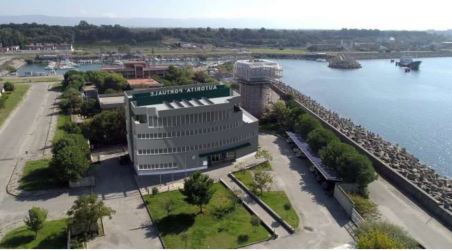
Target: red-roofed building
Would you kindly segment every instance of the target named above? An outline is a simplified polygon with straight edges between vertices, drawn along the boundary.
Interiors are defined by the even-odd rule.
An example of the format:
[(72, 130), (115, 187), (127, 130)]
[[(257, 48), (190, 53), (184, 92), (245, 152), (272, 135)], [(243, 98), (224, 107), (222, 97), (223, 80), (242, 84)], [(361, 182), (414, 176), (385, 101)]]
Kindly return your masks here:
[(150, 78), (154, 75), (162, 76), (166, 74), (170, 66), (162, 65), (151, 65), (143, 61), (128, 61), (121, 65), (104, 66), (102, 69), (103, 71), (114, 72), (122, 74), (126, 79), (143, 79)]
[(127, 81), (128, 83), (132, 89), (140, 89), (153, 88), (162, 87), (163, 85), (151, 78), (146, 78), (142, 79), (130, 79)]

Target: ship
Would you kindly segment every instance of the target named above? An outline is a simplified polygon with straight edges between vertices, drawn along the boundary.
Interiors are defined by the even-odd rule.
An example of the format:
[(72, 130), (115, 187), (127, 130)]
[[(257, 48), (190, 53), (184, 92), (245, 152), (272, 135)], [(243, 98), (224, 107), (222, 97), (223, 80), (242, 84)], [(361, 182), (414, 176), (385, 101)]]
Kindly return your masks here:
[(412, 59), (414, 58), (408, 57), (401, 57), (399, 61), (399, 62), (396, 63), (396, 65), (402, 67), (406, 67), (412, 70), (418, 70), (422, 61), (416, 61)]

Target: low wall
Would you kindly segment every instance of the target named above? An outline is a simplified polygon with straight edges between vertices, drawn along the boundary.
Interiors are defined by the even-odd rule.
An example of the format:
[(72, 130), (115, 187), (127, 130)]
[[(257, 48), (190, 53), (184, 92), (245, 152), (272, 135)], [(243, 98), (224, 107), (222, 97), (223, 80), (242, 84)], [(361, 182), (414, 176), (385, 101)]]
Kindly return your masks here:
[(340, 184), (336, 183), (335, 185), (334, 192), (334, 197), (339, 203), (349, 216), (354, 224), (357, 225), (357, 226), (365, 221), (364, 219), (358, 212), (355, 208), (354, 204), (352, 200), (347, 194)]
[(239, 180), (231, 173), (227, 175), (235, 182), (259, 204), (266, 211), (274, 218), (291, 234), (295, 233), (295, 229), (274, 211), (264, 202), (253, 193)]
[(354, 205), (352, 201), (346, 194), (340, 186), (341, 185), (336, 184), (334, 188), (334, 197), (339, 203), (349, 216), (351, 216), (353, 211)]
[[(416, 185), (407, 179), (377, 157), (365, 149), (356, 142), (345, 135), (315, 113), (296, 100), (294, 101), (304, 110), (316, 118), (326, 127), (330, 129), (344, 142), (353, 146), (361, 153), (367, 156), (371, 161), (375, 169), (378, 173), (392, 184), (399, 190), (412, 199), (425, 210), (452, 231), (452, 213), (439, 205), (438, 201), (436, 200)], [(273, 85), (272, 86), (273, 90), (283, 98), (287, 95), (281, 90)]]
[[(265, 221), (260, 220), (260, 223), (272, 234), (273, 238), (277, 238), (278, 236), (275, 232), (273, 228), (264, 222)], [(258, 217), (257, 213), (246, 203), (241, 199), (239, 198), (243, 206), (252, 214)], [(225, 182), (224, 181), (224, 180), (220, 178), (220, 182), (229, 190), (233, 193), (234, 193), (233, 189)]]

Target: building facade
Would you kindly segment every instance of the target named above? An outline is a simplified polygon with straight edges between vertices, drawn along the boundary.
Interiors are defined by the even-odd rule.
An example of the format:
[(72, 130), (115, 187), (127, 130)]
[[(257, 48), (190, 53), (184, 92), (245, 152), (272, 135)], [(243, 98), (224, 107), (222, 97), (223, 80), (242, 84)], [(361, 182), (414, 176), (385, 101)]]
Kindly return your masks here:
[(129, 61), (124, 63), (121, 65), (114, 65), (101, 67), (103, 71), (121, 73), (125, 79), (141, 79), (152, 78), (153, 75), (164, 76), (168, 72), (169, 66), (163, 65), (153, 65), (148, 63), (144, 61)]
[(131, 91), (125, 92), (125, 101), (128, 147), (129, 154), (138, 175), (154, 175), (185, 172), (206, 169), (210, 166), (220, 163), (233, 161), (238, 158), (256, 152), (258, 144), (258, 120), (240, 107), (240, 96), (225, 85), (192, 85), (188, 86)]
[(279, 99), (274, 94), (271, 88), (271, 84), (275, 81), (280, 81), (282, 69), (277, 63), (272, 61), (255, 59), (256, 60), (240, 60), (235, 63), (233, 71), (234, 78), (240, 85), (241, 104), (244, 109), (250, 112), (253, 116), (260, 117), (265, 111), (267, 106)]

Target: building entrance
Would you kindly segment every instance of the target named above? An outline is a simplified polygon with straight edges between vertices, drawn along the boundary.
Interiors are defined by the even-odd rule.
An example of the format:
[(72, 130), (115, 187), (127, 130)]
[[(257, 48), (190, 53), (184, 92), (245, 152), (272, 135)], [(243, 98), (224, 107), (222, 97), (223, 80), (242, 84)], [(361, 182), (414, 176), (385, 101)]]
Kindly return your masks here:
[(236, 152), (234, 151), (228, 151), (230, 152), (226, 152), (214, 154), (210, 155), (208, 159), (209, 161), (209, 166), (211, 165), (215, 165), (215, 164), (227, 162), (234, 161), (236, 158)]

